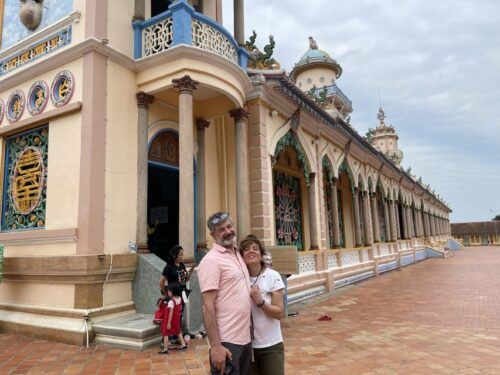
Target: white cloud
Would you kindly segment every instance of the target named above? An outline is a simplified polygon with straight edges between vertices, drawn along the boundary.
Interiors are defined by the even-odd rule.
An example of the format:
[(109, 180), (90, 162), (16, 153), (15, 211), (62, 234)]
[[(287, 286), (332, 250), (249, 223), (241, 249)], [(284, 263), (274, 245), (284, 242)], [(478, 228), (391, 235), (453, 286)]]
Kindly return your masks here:
[[(344, 73), (337, 84), (352, 101), (355, 109), (351, 119), (361, 134), (376, 124), (376, 115), (379, 103), (378, 94), (379, 86), (382, 94), (382, 102), (391, 123), (397, 128), (405, 158), (403, 164), (408, 165), (453, 205), (455, 219), (462, 221), (488, 218), (488, 205), (500, 207), (497, 190), (500, 184), (500, 117), (500, 48), (500, 23), (496, 20), (500, 10), (500, 2), (493, 0), (443, 0), (434, 2), (417, 0), (363, 0), (340, 2), (321, 0), (305, 2), (297, 0), (285, 1), (254, 0), (246, 2), (246, 33), (255, 28), (259, 35), (258, 44), (265, 44), (268, 34), (274, 34), (277, 45), (274, 54), (283, 67), (290, 69), (308, 48), (307, 37), (315, 36), (320, 48), (330, 53), (343, 67)], [(225, 22), (231, 18), (232, 4), (225, 4)]]

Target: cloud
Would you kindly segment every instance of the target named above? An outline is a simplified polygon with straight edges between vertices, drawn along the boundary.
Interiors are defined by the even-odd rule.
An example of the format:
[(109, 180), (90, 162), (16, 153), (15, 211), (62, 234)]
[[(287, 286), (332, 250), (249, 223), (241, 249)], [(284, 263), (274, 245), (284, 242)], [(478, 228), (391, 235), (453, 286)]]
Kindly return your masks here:
[[(496, 19), (500, 11), (500, 2), (493, 0), (470, 1), (466, 0), (444, 0), (431, 2), (418, 0), (362, 0), (343, 2), (316, 0), (305, 3), (299, 0), (279, 1), (252, 0), (246, 2), (246, 33), (255, 28), (259, 36), (258, 43), (264, 45), (269, 34), (273, 34), (277, 43), (275, 54), (281, 65), (289, 70), (308, 48), (307, 36), (315, 36), (320, 48), (328, 52), (342, 65), (344, 73), (337, 84), (353, 102), (352, 122), (361, 134), (375, 125), (379, 100), (378, 93), (380, 88), (382, 102), (390, 123), (396, 127), (400, 137), (400, 145), (405, 155), (403, 163), (417, 173), (450, 203), (454, 211), (453, 218), (458, 221), (489, 219), (488, 209), (494, 206), (500, 208), (500, 199), (497, 192), (500, 185), (500, 110), (500, 48), (500, 25)], [(225, 26), (232, 24), (232, 9), (230, 4), (224, 7)]]

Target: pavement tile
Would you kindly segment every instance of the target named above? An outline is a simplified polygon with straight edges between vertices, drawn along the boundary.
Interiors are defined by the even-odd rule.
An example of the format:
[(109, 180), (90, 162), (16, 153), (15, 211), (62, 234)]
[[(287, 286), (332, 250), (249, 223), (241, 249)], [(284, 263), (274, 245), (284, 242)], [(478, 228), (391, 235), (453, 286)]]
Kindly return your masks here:
[[(500, 247), (475, 247), (452, 253), (453, 257), (446, 259), (431, 259), (406, 267), (400, 272), (389, 272), (377, 277), (289, 307), (300, 314), (281, 320), (286, 350), (286, 374), (326, 374), (343, 375), (362, 374), (369, 375), (392, 374), (500, 374), (500, 274)], [(45, 341), (38, 339), (3, 333), (0, 337), (0, 375), (24, 374), (35, 375), (74, 375), (78, 374), (103, 375), (180, 374), (202, 375), (208, 372), (208, 346), (206, 340), (191, 340), (188, 351), (183, 353), (172, 351), (168, 356), (157, 355), (158, 347), (141, 352), (96, 345), (86, 348)], [(331, 315), (332, 321), (325, 322), (316, 320), (323, 314)]]

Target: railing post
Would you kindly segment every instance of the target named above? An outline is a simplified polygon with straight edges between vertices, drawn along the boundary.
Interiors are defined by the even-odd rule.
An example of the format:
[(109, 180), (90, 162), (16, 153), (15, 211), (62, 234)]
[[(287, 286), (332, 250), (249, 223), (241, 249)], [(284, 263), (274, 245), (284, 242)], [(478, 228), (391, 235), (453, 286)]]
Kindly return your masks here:
[(245, 47), (238, 47), (238, 63), (241, 68), (245, 71), (247, 71), (248, 60), (249, 58), (249, 53)]
[(134, 59), (138, 59), (142, 57), (142, 32), (141, 21), (134, 21), (132, 24), (134, 31)]
[(172, 47), (181, 44), (192, 45), (192, 15), (194, 12), (194, 8), (185, 0), (179, 0), (169, 6), (169, 9), (172, 13), (173, 30), (173, 34)]

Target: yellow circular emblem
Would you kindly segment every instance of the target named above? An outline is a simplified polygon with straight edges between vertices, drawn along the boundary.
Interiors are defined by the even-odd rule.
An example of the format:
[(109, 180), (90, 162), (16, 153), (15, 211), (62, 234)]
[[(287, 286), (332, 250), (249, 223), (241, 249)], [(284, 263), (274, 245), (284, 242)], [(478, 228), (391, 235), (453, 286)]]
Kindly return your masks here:
[(39, 204), (42, 192), (44, 177), (43, 159), (40, 152), (37, 148), (29, 146), (19, 153), (16, 159), (12, 179), (12, 200), (16, 211), (22, 214), (28, 214), (34, 210)]

